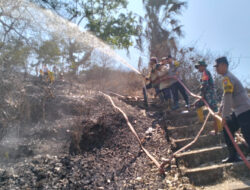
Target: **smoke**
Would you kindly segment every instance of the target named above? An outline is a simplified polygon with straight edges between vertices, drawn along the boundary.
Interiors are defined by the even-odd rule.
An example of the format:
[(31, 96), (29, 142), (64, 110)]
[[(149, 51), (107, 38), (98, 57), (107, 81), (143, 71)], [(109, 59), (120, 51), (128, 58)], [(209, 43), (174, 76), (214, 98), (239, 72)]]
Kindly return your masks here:
[[(0, 0), (0, 57), (0, 69), (1, 75), (0, 80), (1, 94), (0, 99), (2, 107), (0, 110), (1, 116), (4, 110), (9, 117), (4, 119), (4, 123), (10, 123), (10, 118), (13, 120), (27, 120), (33, 113), (30, 109), (36, 106), (40, 106), (39, 100), (35, 102), (30, 101), (30, 97), (34, 97), (41, 92), (39, 85), (33, 86), (26, 81), (38, 81), (39, 70), (46, 64), (51, 71), (54, 65), (59, 69), (58, 73), (64, 73), (65, 79), (60, 79), (57, 75), (55, 80), (63, 80), (71, 82), (75, 76), (89, 89), (115, 92), (121, 94), (130, 94), (141, 88), (142, 84), (139, 71), (128, 63), (109, 46), (92, 34), (79, 26), (59, 16), (50, 10), (43, 9), (34, 4), (24, 0)], [(16, 124), (12, 129), (20, 129), (20, 124)], [(29, 90), (36, 92), (37, 94), (33, 94)], [(70, 85), (68, 91), (72, 90)], [(19, 136), (19, 132), (14, 135)], [(28, 83), (29, 89), (27, 90), (27, 85)], [(44, 108), (40, 107), (40, 111)]]
[[(0, 6), (2, 9), (2, 24), (10, 31), (8, 35), (4, 29), (0, 32), (5, 36), (17, 36), (26, 42), (31, 52), (28, 56), (25, 66), (25, 70), (32, 74), (37, 73), (37, 70), (41, 69), (43, 64), (47, 64), (51, 70), (55, 64), (59, 68), (61, 72), (73, 72), (86, 82), (88, 82), (92, 88), (102, 89), (109, 88), (121, 93), (125, 90), (129, 88), (131, 81), (142, 83), (140, 77), (136, 75), (141, 74), (138, 70), (128, 63), (125, 59), (120, 56), (108, 45), (89, 32), (69, 21), (61, 17), (50, 10), (43, 9), (32, 3), (25, 0), (10, 1), (0, 0)], [(46, 45), (46, 41), (52, 41), (62, 54), (56, 53), (58, 52), (50, 47), (50, 50)], [(132, 74), (129, 72), (135, 72), (136, 74)], [(43, 46), (43, 48), (38, 49)]]

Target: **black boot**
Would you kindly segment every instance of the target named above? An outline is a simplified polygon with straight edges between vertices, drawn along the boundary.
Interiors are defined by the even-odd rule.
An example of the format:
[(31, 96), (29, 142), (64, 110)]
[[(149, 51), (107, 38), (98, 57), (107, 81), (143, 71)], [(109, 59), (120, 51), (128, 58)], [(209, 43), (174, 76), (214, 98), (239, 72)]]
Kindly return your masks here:
[(228, 156), (227, 158), (222, 160), (222, 163), (229, 163), (242, 161), (240, 157), (238, 155), (235, 149), (233, 148), (235, 147), (228, 147), (229, 154), (229, 158)]
[(227, 157), (227, 158), (222, 160), (222, 163), (228, 163), (239, 162), (243, 160), (237, 155), (233, 157)]

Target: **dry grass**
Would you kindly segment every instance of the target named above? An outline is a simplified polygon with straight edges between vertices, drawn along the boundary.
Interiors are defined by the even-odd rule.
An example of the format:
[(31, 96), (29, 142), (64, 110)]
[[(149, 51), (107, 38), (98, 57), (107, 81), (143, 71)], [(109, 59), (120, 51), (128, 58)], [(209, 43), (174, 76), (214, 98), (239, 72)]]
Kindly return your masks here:
[(126, 95), (141, 95), (141, 91), (143, 87), (143, 78), (134, 72), (132, 71), (126, 71), (114, 70), (102, 68), (96, 68), (86, 72), (81, 76), (80, 77), (81, 79), (89, 88), (104, 91), (110, 91), (115, 92), (119, 94)]

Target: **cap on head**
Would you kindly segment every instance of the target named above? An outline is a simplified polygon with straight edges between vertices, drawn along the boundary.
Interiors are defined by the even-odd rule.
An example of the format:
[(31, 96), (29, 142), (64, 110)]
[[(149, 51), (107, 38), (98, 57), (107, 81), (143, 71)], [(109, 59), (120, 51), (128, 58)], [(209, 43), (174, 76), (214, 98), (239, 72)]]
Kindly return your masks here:
[(195, 68), (198, 69), (200, 67), (198, 66), (203, 66), (207, 67), (207, 63), (206, 65), (205, 61), (199, 61), (199, 62), (195, 64)]
[(169, 58), (165, 57), (163, 57), (162, 56), (161, 61), (167, 60)]
[(158, 62), (160, 63), (157, 63), (155, 69), (157, 70), (163, 65), (162, 62)]
[(169, 59), (173, 57), (171, 55), (170, 56), (169, 54), (167, 58)]
[(219, 64), (226, 64), (228, 67), (228, 64), (229, 66), (228, 61), (226, 57), (220, 57), (216, 59), (215, 62), (214, 67), (218, 67)]
[(151, 57), (150, 60), (150, 62), (157, 63), (158, 62), (157, 57)]

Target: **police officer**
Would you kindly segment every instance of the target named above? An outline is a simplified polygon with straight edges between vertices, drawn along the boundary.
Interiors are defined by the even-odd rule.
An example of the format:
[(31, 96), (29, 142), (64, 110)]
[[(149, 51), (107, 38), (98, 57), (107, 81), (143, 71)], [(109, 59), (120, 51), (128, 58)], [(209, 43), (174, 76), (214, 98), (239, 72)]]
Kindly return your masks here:
[[(229, 71), (228, 66), (229, 66), (228, 61), (226, 57), (221, 57), (216, 60), (215, 66), (217, 73), (223, 76), (223, 87), (224, 91), (221, 105), (219, 111), (221, 114), (223, 119), (222, 123), (223, 127), (226, 122), (233, 136), (235, 136), (235, 132), (240, 128), (243, 135), (249, 146), (250, 144), (250, 100), (248, 96), (246, 91), (240, 81)], [(235, 149), (225, 129), (222, 130), (224, 134), (229, 153), (229, 157), (222, 161), (224, 163), (241, 161), (237, 154)]]

